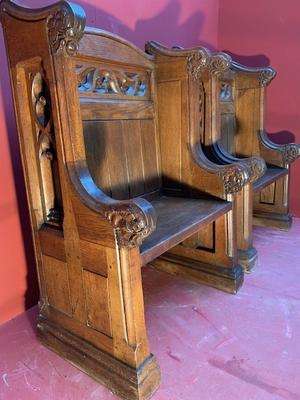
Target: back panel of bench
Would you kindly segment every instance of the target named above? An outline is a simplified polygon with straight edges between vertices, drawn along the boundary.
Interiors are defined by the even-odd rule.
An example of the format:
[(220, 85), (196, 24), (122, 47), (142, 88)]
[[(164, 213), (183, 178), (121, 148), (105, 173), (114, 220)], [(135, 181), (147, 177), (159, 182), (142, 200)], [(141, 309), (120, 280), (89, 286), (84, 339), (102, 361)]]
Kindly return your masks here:
[[(79, 54), (74, 65), (78, 79), (78, 88), (80, 96), (80, 104), (84, 135), (87, 163), (93, 178), (99, 187), (107, 194), (117, 199), (126, 199), (138, 196), (158, 190), (160, 186), (159, 152), (157, 136), (156, 115), (154, 104), (154, 82), (152, 62), (137, 49), (124, 42), (120, 41), (113, 36), (107, 37), (105, 33), (95, 35), (89, 34), (85, 35), (82, 41)], [(93, 58), (87, 57), (93, 55)]]
[(261, 89), (255, 75), (247, 74), (238, 74), (234, 82), (229, 80), (225, 80), (221, 83), (220, 94), (221, 128), (221, 132), (222, 142), (224, 146), (230, 153), (242, 156), (250, 156), (259, 154), (259, 142), (258, 133), (261, 126)]

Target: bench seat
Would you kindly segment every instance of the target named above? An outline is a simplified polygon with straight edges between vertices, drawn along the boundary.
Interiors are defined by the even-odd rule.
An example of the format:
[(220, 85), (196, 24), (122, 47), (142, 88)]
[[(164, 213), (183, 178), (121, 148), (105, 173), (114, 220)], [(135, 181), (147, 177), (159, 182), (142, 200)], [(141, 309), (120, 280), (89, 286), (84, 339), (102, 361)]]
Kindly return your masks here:
[(256, 180), (253, 186), (254, 190), (254, 192), (257, 192), (274, 182), (280, 178), (288, 174), (288, 169), (274, 166), (268, 166), (265, 175), (261, 176), (257, 181)]
[(157, 225), (155, 230), (143, 243), (140, 249), (143, 266), (165, 252), (170, 248), (178, 244), (199, 230), (202, 226), (206, 225), (230, 210), (232, 206), (229, 202), (214, 198), (196, 199), (177, 197), (161, 196), (151, 202), (155, 210), (157, 218)]

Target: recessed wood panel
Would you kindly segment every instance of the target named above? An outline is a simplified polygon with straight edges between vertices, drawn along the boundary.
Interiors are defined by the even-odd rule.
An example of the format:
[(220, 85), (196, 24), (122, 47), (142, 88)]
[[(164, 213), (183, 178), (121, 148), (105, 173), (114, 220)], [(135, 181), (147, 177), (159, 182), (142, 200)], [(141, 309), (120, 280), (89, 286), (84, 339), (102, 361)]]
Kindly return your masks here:
[(156, 141), (154, 121), (150, 119), (140, 120), (125, 120), (95, 121), (85, 121), (83, 122), (88, 165), (92, 176), (97, 185), (107, 194), (116, 199), (126, 199), (141, 195), (158, 189), (160, 184), (159, 175), (159, 166), (157, 145)]
[(159, 117), (160, 143), (162, 157), (161, 158), (161, 166), (164, 185), (168, 188), (174, 188), (178, 189), (178, 185), (181, 181), (181, 99), (181, 81), (174, 81), (170, 82), (163, 82), (158, 85)]
[(275, 194), (276, 182), (273, 182), (273, 183), (267, 186), (260, 191), (260, 203), (269, 204), (274, 204), (275, 200)]
[(43, 270), (45, 278), (46, 284), (47, 296), (49, 305), (69, 315), (73, 314), (72, 313), (68, 275), (67, 263), (63, 262), (51, 257), (47, 256), (43, 256)]
[(108, 279), (102, 276), (84, 269), (83, 273), (86, 301), (86, 322), (88, 326), (107, 335), (108, 336), (112, 336), (111, 326), (110, 311), (109, 297), (108, 286)]
[(83, 267), (91, 271), (101, 275), (105, 277), (107, 276), (107, 270), (106, 251), (105, 247), (86, 241), (82, 240), (80, 241), (81, 255), (81, 259)]

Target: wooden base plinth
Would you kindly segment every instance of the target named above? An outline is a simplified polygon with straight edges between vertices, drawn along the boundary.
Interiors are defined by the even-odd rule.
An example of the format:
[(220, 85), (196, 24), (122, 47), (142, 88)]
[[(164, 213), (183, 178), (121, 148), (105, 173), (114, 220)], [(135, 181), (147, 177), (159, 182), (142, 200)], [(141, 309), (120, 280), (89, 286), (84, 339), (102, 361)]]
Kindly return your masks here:
[(173, 255), (164, 254), (164, 255), (151, 262), (151, 263), (156, 269), (201, 283), (205, 284), (229, 293), (237, 293), (243, 282), (244, 274), (242, 267), (238, 265), (233, 268), (220, 267), (203, 263), (190, 259)]
[(292, 215), (288, 213), (286, 214), (271, 213), (256, 211), (254, 211), (253, 218), (253, 224), (258, 226), (269, 227), (275, 228), (287, 231), (291, 228), (292, 222)]
[(154, 392), (158, 389), (160, 381), (160, 370), (154, 356), (150, 355), (138, 369), (134, 369), (108, 354), (96, 348), (87, 342), (48, 320), (43, 318), (39, 318), (37, 329), (37, 334), (40, 340), (43, 344), (69, 361), (75, 366), (105, 386), (114, 393), (127, 400), (146, 400), (150, 398)]
[(256, 265), (258, 256), (257, 255), (257, 251), (253, 246), (252, 248), (245, 251), (243, 250), (238, 250), (238, 261), (246, 273), (250, 273), (251, 271), (255, 266)]

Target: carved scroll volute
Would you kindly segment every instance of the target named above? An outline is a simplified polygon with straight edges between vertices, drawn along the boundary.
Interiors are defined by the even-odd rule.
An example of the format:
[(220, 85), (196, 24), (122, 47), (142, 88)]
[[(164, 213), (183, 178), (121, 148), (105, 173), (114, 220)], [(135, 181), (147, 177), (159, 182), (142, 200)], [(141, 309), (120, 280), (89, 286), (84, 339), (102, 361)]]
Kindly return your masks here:
[(230, 70), (232, 64), (232, 60), (230, 56), (228, 54), (220, 52), (221, 53), (217, 53), (213, 54), (210, 60), (209, 69), (212, 74), (217, 76), (221, 76), (226, 72)]
[[(153, 209), (146, 209), (144, 213), (142, 209), (134, 203), (126, 204), (121, 204), (116, 206), (112, 206), (111, 209), (106, 212), (106, 217), (113, 227), (119, 247), (123, 247), (130, 248), (140, 246), (144, 239), (150, 235), (155, 230), (156, 224), (156, 216)], [(138, 200), (141, 202), (144, 200), (140, 199)]]
[(222, 179), (224, 183), (224, 188), (227, 195), (233, 194), (240, 191), (250, 180), (250, 178), (244, 166), (239, 164), (236, 164), (229, 166), (222, 171), (219, 175)]
[(276, 71), (271, 67), (265, 67), (260, 73), (259, 78), (259, 82), (260, 86), (264, 87), (268, 85), (275, 77), (276, 75)]
[(200, 79), (201, 75), (203, 72), (207, 67), (209, 63), (209, 54), (203, 49), (199, 49), (199, 50), (192, 53), (187, 59), (187, 70), (188, 74), (191, 79), (196, 81)]
[(85, 14), (83, 9), (79, 6), (66, 1), (60, 3), (59, 7), (48, 19), (48, 30), (50, 49), (53, 54), (62, 54), (72, 56), (77, 54), (79, 47), (79, 42), (84, 33), (85, 23)]
[(283, 146), (282, 157), (284, 166), (285, 165), (289, 165), (293, 162), (299, 157), (300, 157), (300, 146), (299, 144), (291, 143), (292, 144), (287, 144)]

